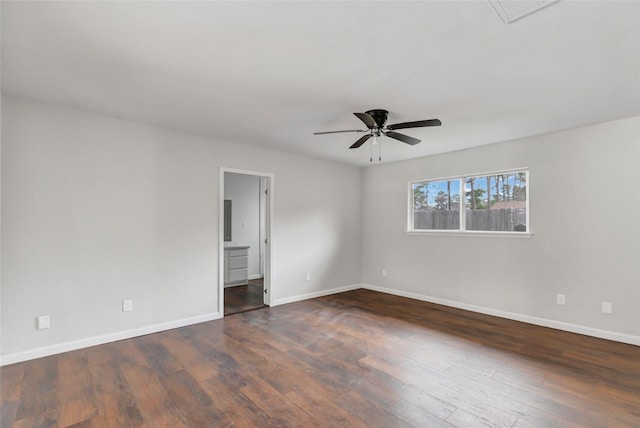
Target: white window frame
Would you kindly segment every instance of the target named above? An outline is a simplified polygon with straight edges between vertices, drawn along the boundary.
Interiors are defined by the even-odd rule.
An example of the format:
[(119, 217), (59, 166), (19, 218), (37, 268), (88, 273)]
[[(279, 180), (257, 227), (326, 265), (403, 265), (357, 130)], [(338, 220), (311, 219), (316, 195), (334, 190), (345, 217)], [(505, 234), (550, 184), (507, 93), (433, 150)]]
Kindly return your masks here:
[[(407, 225), (405, 231), (406, 235), (451, 236), (499, 237), (508, 238), (531, 238), (533, 235), (530, 224), (531, 213), (530, 212), (530, 175), (528, 167), (510, 169), (445, 177), (422, 179), (412, 181), (408, 183), (407, 216)], [(516, 173), (517, 172), (524, 172), (526, 176), (526, 232), (504, 231), (490, 231), (466, 230), (466, 211), (464, 201), (464, 191), (466, 183), (466, 179), (470, 178), (483, 177), (502, 174)], [(414, 202), (413, 185), (417, 183), (427, 183), (450, 180), (460, 180), (461, 190), (460, 229), (455, 230), (439, 229), (414, 229), (414, 211), (413, 206)]]

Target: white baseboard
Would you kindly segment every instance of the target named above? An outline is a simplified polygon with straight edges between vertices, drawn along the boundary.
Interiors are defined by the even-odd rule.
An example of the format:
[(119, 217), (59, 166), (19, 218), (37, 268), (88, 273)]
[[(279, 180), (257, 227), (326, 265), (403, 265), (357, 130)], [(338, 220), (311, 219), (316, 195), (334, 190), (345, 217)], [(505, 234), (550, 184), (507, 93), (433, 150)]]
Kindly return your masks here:
[(126, 339), (190, 325), (214, 320), (222, 318), (218, 312), (189, 318), (161, 323), (129, 330), (67, 342), (1, 356), (0, 359), (0, 366), (2, 366), (29, 360), (84, 348)]
[(361, 288), (363, 288), (363, 284), (354, 284), (331, 289), (318, 291), (290, 297), (279, 299), (275, 299), (273, 306), (276, 306), (295, 302), (310, 299), (343, 292), (355, 290)]
[(246, 283), (235, 283), (231, 284), (224, 284), (224, 287), (225, 289), (235, 287), (245, 286), (248, 284)]
[(527, 315), (463, 303), (455, 301), (409, 292), (398, 290), (367, 284), (361, 284), (361, 288), (414, 299), (442, 305), (498, 317), (527, 323), (594, 337), (625, 343), (640, 346), (640, 336), (637, 336), (594, 328), (575, 324)]
[[(229, 288), (239, 286), (245, 286), (248, 284), (246, 283), (232, 283), (230, 284), (226, 284), (225, 283), (224, 288)], [(261, 279), (263, 278), (263, 275), (257, 274), (255, 275), (249, 275), (247, 278), (248, 280)]]
[[(275, 300), (274, 306), (355, 290), (361, 288), (442, 305), (546, 327), (624, 343), (640, 346), (640, 336), (637, 336), (604, 330), (558, 321), (479, 306), (464, 303), (415, 293), (366, 284), (353, 284), (345, 286)], [(6, 355), (0, 357), (0, 366), (6, 365), (84, 348), (140, 336), (209, 321), (220, 319), (221, 315), (217, 312), (194, 317), (147, 326), (139, 328), (38, 348)]]

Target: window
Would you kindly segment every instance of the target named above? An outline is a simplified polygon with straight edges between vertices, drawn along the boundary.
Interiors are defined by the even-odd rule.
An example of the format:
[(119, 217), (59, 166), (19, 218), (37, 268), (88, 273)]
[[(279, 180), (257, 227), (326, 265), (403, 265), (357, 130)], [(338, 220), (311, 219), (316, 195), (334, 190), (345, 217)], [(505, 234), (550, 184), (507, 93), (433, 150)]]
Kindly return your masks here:
[(410, 183), (411, 203), (409, 223), (409, 231), (435, 231), (440, 230), (466, 232), (528, 232), (528, 170), (523, 170), (511, 171), (438, 180), (421, 181)]
[(413, 229), (420, 230), (460, 230), (460, 220), (461, 180), (451, 180), (413, 183), (413, 202), (414, 206), (413, 213)]

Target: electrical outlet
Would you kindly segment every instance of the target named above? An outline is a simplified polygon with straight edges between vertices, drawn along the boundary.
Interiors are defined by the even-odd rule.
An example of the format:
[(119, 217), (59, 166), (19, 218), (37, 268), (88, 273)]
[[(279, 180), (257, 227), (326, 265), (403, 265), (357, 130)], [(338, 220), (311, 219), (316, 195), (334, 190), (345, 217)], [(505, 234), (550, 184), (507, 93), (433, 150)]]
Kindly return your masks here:
[(123, 300), (122, 303), (122, 311), (125, 312), (133, 311), (133, 301), (131, 300)]
[(49, 329), (50, 327), (50, 317), (49, 315), (46, 315), (42, 316), (38, 316), (37, 319), (37, 329), (40, 330), (45, 329)]
[(387, 271), (386, 269), (382, 269), (382, 277), (387, 277)]
[(310, 273), (306, 273), (305, 277), (306, 281), (309, 281), (311, 279), (311, 275)]
[(560, 305), (565, 305), (566, 303), (566, 296), (563, 294), (557, 294), (557, 304)]
[(611, 302), (602, 301), (602, 312), (608, 314), (612, 314), (613, 312), (613, 307)]

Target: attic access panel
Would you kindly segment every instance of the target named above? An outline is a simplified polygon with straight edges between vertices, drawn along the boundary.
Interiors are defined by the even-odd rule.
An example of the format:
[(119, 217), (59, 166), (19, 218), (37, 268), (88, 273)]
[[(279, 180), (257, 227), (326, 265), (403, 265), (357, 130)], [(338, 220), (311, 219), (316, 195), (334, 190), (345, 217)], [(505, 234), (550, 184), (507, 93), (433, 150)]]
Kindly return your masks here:
[(528, 15), (540, 10), (557, 2), (559, 0), (489, 0), (489, 2), (505, 24), (511, 23)]

